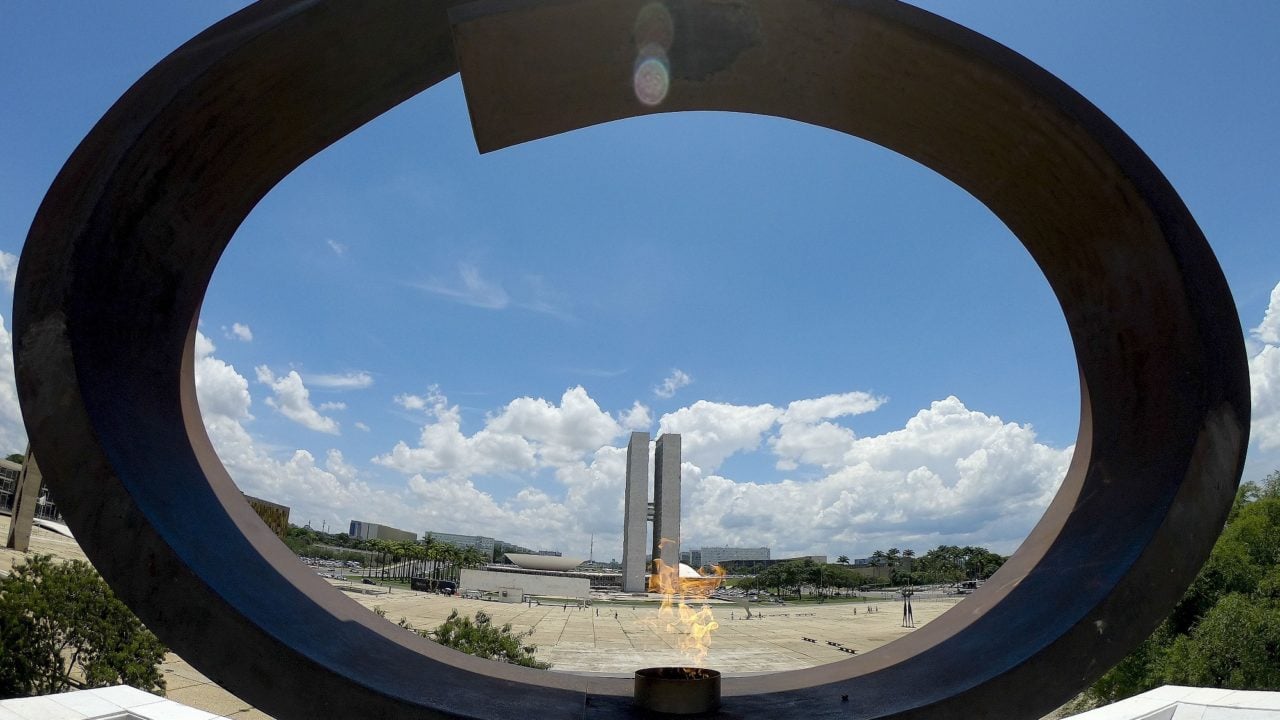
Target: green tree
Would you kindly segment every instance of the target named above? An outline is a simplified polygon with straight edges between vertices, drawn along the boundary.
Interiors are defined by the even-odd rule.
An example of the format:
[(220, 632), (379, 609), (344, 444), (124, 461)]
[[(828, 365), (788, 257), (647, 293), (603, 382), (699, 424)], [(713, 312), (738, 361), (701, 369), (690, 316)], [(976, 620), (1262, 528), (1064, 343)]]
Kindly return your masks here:
[(442, 565), (445, 555), (445, 549), (447, 546), (428, 535), (424, 541), (427, 557), (431, 565), (431, 578), (438, 581), (441, 577)]
[(534, 632), (530, 630), (519, 633), (513, 632), (511, 624), (493, 625), (491, 617), (483, 611), (477, 611), (473, 622), (472, 617), (460, 615), (455, 608), (446, 620), (433, 631), (424, 631), (420, 634), (441, 644), (478, 657), (544, 670), (550, 667), (549, 663), (538, 661), (535, 656), (536, 646), (525, 641)]
[(1237, 689), (1280, 689), (1280, 659), (1275, 655), (1280, 644), (1280, 608), (1274, 600), (1261, 602), (1244, 594), (1232, 593), (1221, 598), (1208, 612), (1188, 635), (1180, 635), (1169, 645), (1164, 662), (1162, 678), (1165, 683)]
[(25, 455), (21, 453), (12, 453), (5, 458), (10, 461), (20, 465), (25, 462)]
[(775, 594), (781, 595), (783, 586), (788, 585), (789, 579), (784, 576), (784, 569), (787, 563), (780, 563), (768, 567), (756, 576), (757, 587), (761, 589), (766, 588), (773, 588)]
[(829, 566), (828, 571), (831, 575), (831, 581), (834, 585), (847, 591), (860, 586), (865, 582), (865, 578), (850, 567), (838, 565), (839, 566)]
[(478, 549), (474, 547), (469, 547), (462, 551), (460, 558), (460, 565), (464, 568), (473, 568), (483, 566), (487, 561), (484, 554)]
[(837, 563), (840, 564), (846, 565), (850, 564), (850, 558), (846, 555), (840, 555), (837, 559)]
[(913, 568), (914, 572), (921, 583), (954, 583), (966, 579), (965, 571), (966, 557), (961, 548), (956, 546), (942, 545), (927, 552), (915, 561)]
[(122, 683), (162, 695), (166, 684), (158, 669), (167, 649), (137, 619), (87, 563), (80, 561), (57, 563), (49, 555), (37, 555), (14, 567), (11, 575), (0, 580), (0, 697), (52, 694), (72, 689), (100, 687)]
[(992, 576), (1005, 562), (1005, 557), (981, 547), (966, 546), (961, 549), (963, 555), (967, 578), (974, 580), (984, 580)]

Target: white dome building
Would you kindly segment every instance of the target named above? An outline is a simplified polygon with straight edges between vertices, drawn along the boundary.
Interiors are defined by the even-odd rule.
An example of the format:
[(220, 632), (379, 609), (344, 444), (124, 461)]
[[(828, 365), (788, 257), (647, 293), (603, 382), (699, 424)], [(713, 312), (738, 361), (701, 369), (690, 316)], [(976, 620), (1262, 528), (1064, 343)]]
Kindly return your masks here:
[(572, 570), (582, 564), (582, 559), (545, 555), (517, 553), (506, 553), (505, 557), (512, 563), (521, 568), (531, 570), (566, 572)]

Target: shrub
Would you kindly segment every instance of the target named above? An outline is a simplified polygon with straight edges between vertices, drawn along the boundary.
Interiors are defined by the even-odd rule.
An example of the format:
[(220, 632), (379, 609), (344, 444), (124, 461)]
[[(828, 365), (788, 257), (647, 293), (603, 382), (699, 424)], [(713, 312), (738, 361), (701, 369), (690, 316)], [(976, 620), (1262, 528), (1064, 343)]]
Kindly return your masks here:
[(83, 561), (55, 562), (49, 555), (37, 555), (14, 567), (11, 575), (0, 580), (0, 697), (53, 694), (73, 689), (99, 687), (124, 683), (143, 690), (163, 694), (165, 684), (158, 667), (167, 650), (114, 594), (93, 568)]
[(445, 621), (433, 631), (422, 633), (426, 637), (447, 646), (475, 656), (533, 668), (546, 669), (550, 667), (549, 663), (539, 661), (533, 656), (537, 646), (523, 642), (532, 634), (532, 630), (515, 634), (510, 623), (494, 627), (491, 617), (483, 611), (477, 611), (474, 622), (469, 616), (463, 616), (455, 609)]

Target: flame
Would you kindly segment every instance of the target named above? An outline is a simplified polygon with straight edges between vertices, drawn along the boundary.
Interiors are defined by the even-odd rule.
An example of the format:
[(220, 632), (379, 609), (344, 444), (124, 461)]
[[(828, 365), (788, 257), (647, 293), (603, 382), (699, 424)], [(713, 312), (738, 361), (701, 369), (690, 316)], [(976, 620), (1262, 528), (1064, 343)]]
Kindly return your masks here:
[[(649, 591), (662, 594), (663, 600), (658, 612), (658, 620), (665, 625), (666, 632), (678, 635), (680, 648), (690, 667), (698, 667), (704, 663), (710, 650), (711, 635), (719, 626), (709, 605), (704, 602), (697, 610), (686, 601), (707, 598), (722, 582), (725, 571), (717, 565), (709, 570), (712, 574), (694, 577), (681, 577), (679, 564), (672, 566), (655, 557), (654, 571), (650, 578)], [(671, 541), (664, 538), (659, 545), (665, 545)]]

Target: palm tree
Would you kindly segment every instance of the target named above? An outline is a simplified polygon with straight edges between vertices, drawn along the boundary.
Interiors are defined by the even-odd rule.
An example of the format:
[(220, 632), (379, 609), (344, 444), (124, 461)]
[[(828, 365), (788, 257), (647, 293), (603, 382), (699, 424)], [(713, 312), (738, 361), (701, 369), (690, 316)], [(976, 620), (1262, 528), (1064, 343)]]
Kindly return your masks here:
[(840, 555), (837, 559), (837, 563), (847, 565), (851, 562), (847, 555)]
[(423, 574), (424, 569), (423, 564), (427, 557), (427, 549), (420, 544), (414, 544), (412, 547), (411, 559), (414, 561), (413, 566), (407, 576), (411, 578)]
[(380, 539), (370, 539), (366, 541), (369, 549), (380, 554), (376, 563), (380, 569), (380, 576), (385, 577), (385, 569), (387, 562), (387, 557), (390, 550), (390, 542)]
[(445, 565), (446, 569), (445, 578), (456, 582), (458, 578), (457, 566), (461, 557), (461, 553), (460, 549), (453, 545), (445, 544), (442, 550), (441, 555), (442, 561)]
[(444, 559), (446, 545), (428, 536), (425, 542), (425, 548), (428, 559), (431, 561), (431, 576), (433, 580), (439, 580), (441, 576), (441, 565)]
[(871, 564), (874, 566), (883, 566), (887, 564), (887, 556), (885, 552), (881, 550), (876, 550), (871, 555)]
[(474, 547), (468, 547), (462, 552), (460, 560), (462, 567), (470, 568), (479, 567), (485, 564), (486, 560), (484, 554), (478, 549)]

